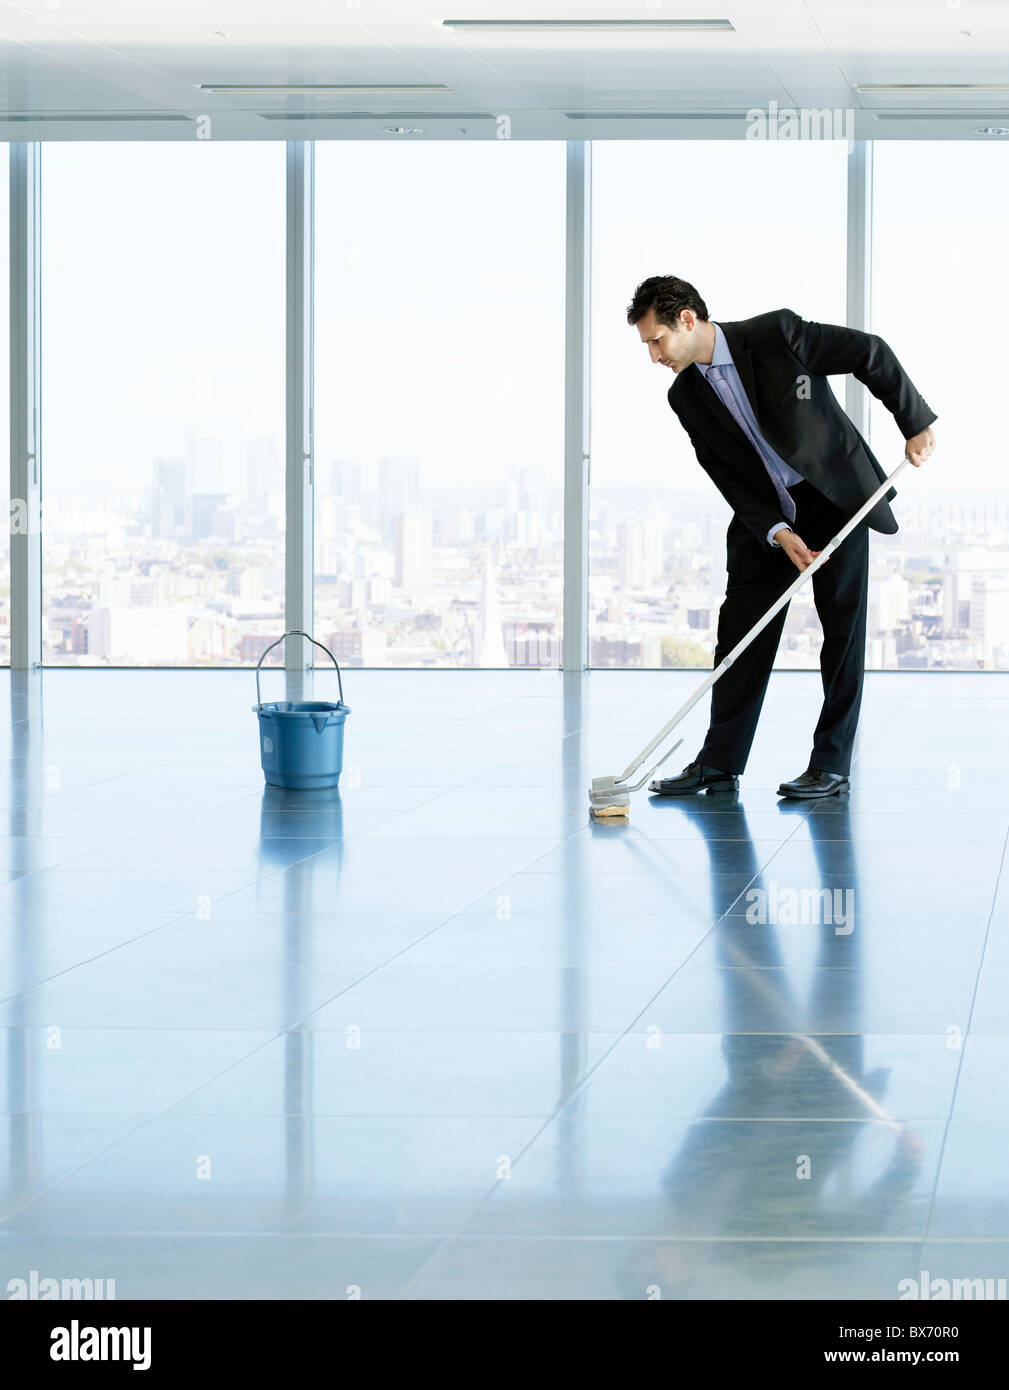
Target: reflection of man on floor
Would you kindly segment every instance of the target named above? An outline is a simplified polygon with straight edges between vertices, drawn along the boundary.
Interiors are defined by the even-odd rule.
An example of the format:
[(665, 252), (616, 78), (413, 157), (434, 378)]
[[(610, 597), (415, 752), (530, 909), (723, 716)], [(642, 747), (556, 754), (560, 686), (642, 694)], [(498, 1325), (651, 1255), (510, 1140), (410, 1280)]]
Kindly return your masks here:
[[(717, 959), (722, 987), (722, 1052), (727, 1072), (725, 1082), (688, 1129), (684, 1143), (662, 1173), (660, 1185), (675, 1213), (668, 1246), (653, 1249), (652, 1276), (668, 1297), (684, 1290), (717, 1255), (720, 1238), (765, 1236), (769, 1244), (783, 1237), (817, 1237), (827, 1242), (864, 1231), (887, 1235), (906, 1212), (921, 1161), (919, 1137), (883, 1109), (890, 1070), (865, 1071), (861, 1010), (860, 929), (839, 937), (832, 922), (805, 927), (820, 948), (810, 963), (814, 985), (805, 1003), (795, 995), (775, 923), (750, 924), (744, 914), (723, 916), (715, 898)], [(841, 880), (860, 898), (846, 801), (832, 815), (807, 817), (821, 882)], [(740, 804), (728, 818), (692, 801), (683, 806), (708, 845), (713, 886), (729, 829), (718, 824), (729, 818), (739, 871), (759, 884), (760, 864)], [(842, 1180), (867, 1123), (879, 1126), (890, 1136), (890, 1160), (863, 1190), (846, 1191)], [(792, 1244), (776, 1274), (805, 1263), (816, 1251)], [(797, 1156), (809, 1157), (809, 1179), (797, 1177)], [(648, 1269), (640, 1263), (633, 1277), (648, 1280)]]
[[(704, 302), (691, 284), (672, 276), (654, 276), (638, 285), (627, 313), (654, 362), (677, 373), (667, 396), (703, 467), (733, 509), (727, 536), (727, 589), (718, 618), (715, 667), (886, 478), (886, 474), (832, 392), (827, 376), (852, 373), (890, 410), (905, 440), (908, 459), (918, 467), (934, 450), (932, 423), (936, 418), (883, 338), (837, 325), (807, 321), (788, 308), (737, 321), (711, 322)], [(892, 488), (812, 578), (814, 601), (824, 634), (820, 660), (824, 699), (806, 772), (780, 785), (778, 794), (799, 799), (846, 793), (863, 686), (868, 566), (868, 529), (892, 535), (898, 527), (888, 504), (895, 494)], [(666, 796), (735, 789), (748, 756), (788, 608), (782, 610), (712, 688), (709, 732), (696, 758), (678, 777), (654, 780), (651, 789)]]

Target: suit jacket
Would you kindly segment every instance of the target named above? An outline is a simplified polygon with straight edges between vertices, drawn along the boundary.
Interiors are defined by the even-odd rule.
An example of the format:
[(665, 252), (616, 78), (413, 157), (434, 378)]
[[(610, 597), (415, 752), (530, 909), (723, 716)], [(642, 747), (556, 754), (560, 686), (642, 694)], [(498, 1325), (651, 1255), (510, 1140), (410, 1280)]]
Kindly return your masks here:
[[(906, 441), (937, 419), (903, 369), (891, 348), (881, 337), (838, 325), (808, 321), (784, 307), (742, 321), (719, 322), (763, 436), (782, 459), (847, 514), (853, 514), (887, 475), (834, 395), (826, 378), (834, 374), (853, 373), (892, 414)], [(745, 434), (694, 363), (679, 373), (668, 392), (669, 404), (688, 433), (699, 461), (735, 513), (727, 533), (727, 569), (734, 575), (756, 574), (771, 548), (766, 538), (771, 525), (782, 520), (780, 502), (765, 467)], [(888, 503), (897, 493), (892, 488), (867, 517), (868, 526), (888, 535), (899, 529)]]

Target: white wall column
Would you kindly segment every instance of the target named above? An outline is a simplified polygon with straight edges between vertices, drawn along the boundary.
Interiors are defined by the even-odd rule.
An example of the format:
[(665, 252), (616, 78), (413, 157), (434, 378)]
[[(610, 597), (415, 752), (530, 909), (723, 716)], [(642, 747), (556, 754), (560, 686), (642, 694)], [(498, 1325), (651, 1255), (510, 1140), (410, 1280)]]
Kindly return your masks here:
[[(286, 187), (286, 559), (285, 628), (313, 632), (314, 534), (314, 143), (309, 141), (287, 142)], [(316, 648), (302, 638), (291, 638), (285, 645), (285, 664), (287, 671), (303, 671), (313, 664)]]
[(563, 558), (563, 670), (582, 671), (588, 664), (588, 544), (590, 455), (590, 337), (591, 143), (586, 141), (568, 141), (567, 146), (566, 191), (565, 392), (564, 543)]
[[(852, 142), (847, 162), (846, 327), (870, 332), (871, 294), (873, 146), (873, 141), (857, 140)], [(846, 380), (845, 409), (863, 436), (868, 436), (870, 397), (864, 385), (849, 374)]]
[(10, 461), (11, 669), (30, 670), (42, 664), (41, 566), (41, 359), (40, 338), (41, 294), (41, 143), (16, 142), (9, 145), (10, 303)]

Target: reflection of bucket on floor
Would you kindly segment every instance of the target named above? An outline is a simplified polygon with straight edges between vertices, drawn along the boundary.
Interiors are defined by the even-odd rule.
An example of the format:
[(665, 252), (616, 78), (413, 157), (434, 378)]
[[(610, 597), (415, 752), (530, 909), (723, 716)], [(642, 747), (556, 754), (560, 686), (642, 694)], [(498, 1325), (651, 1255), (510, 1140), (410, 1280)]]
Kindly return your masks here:
[[(343, 764), (344, 723), (351, 709), (343, 702), (342, 679), (338, 663), (326, 646), (300, 630), (290, 630), (264, 650), (256, 667), (257, 705), (253, 707), (259, 718), (261, 761), (266, 783), (290, 790), (324, 789), (337, 787)], [(340, 697), (337, 703), (321, 701), (280, 701), (263, 703), (261, 699), (260, 672), (265, 655), (291, 635), (302, 636), (327, 653), (336, 666)]]
[(292, 862), (290, 854), (291, 838), (317, 840), (330, 847), (342, 843), (345, 827), (343, 795), (339, 787), (291, 790), (265, 782), (260, 795), (260, 817), (257, 855), (266, 864), (288, 869)]

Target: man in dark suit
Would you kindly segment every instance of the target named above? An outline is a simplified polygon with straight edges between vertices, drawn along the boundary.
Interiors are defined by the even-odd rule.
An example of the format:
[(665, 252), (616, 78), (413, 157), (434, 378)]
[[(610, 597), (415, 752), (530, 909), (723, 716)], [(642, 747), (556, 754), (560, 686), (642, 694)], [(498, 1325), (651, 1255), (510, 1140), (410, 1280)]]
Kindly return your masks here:
[[(719, 614), (714, 664), (718, 664), (887, 476), (832, 392), (826, 377), (851, 372), (891, 411), (906, 443), (905, 454), (918, 467), (934, 450), (932, 423), (936, 418), (883, 338), (841, 326), (807, 321), (786, 307), (741, 321), (712, 323), (696, 288), (675, 276), (654, 276), (639, 284), (627, 312), (654, 362), (677, 373), (667, 396), (703, 467), (734, 511), (727, 533), (727, 588)], [(807, 799), (846, 793), (864, 676), (869, 528), (890, 535), (898, 529), (888, 502), (896, 495), (892, 488), (812, 578), (814, 601), (824, 634), (820, 660), (824, 697), (807, 770), (778, 787), (779, 796)], [(782, 610), (712, 688), (710, 727), (698, 756), (678, 777), (652, 780), (650, 789), (666, 796), (735, 789), (748, 757), (787, 610)]]

